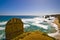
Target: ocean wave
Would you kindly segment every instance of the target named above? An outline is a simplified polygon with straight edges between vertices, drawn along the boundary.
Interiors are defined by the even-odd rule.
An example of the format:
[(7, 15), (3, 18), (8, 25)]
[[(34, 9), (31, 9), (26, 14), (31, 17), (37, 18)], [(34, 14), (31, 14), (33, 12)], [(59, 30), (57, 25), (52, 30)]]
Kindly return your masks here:
[(32, 19), (22, 19), (23, 23), (31, 22), (35, 22), (34, 21), (33, 17)]
[(4, 33), (0, 35), (0, 40), (4, 38)]
[(39, 17), (35, 18), (27, 19), (23, 19), (21, 20), (25, 23), (30, 22), (37, 23), (41, 23), (45, 20), (42, 18), (37, 18)]
[(27, 24), (26, 25), (25, 23), (24, 28), (29, 27), (31, 26)]
[(58, 32), (52, 33), (47, 34), (52, 37), (54, 37), (59, 34), (58, 26), (54, 23), (49, 24), (52, 25), (53, 28), (54, 26), (57, 31)]
[(6, 21), (2, 22), (0, 22), (0, 25), (4, 25), (8, 22)]
[(45, 29), (48, 29), (48, 26), (47, 25), (39, 24), (33, 23), (33, 25), (35, 25), (39, 27), (41, 27)]
[[(45, 18), (41, 18), (37, 17), (36, 18), (28, 19), (22, 19), (23, 22), (29, 24), (27, 23), (31, 23), (31, 25), (35, 25), (39, 27), (41, 27), (45, 29), (48, 29), (48, 26), (47, 25), (39, 24), (40, 23), (44, 22)], [(26, 27), (25, 25), (24, 27)], [(29, 26), (29, 25), (28, 24), (28, 26)]]
[(4, 30), (6, 28), (4, 27), (0, 27), (0, 30)]
[(59, 30), (56, 31), (58, 32), (52, 33), (48, 33), (49, 36), (54, 37), (59, 34)]

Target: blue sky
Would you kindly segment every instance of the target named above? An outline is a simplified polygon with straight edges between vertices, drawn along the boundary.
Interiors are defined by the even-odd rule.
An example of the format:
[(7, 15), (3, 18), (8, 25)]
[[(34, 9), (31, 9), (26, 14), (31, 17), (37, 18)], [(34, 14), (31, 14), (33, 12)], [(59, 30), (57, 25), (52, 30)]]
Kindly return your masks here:
[(19, 15), (28, 15), (26, 14), (30, 15), (31, 13), (31, 15), (38, 14), (39, 15), (40, 14), (44, 15), (42, 14), (49, 14), (47, 13), (51, 14), (56, 13), (60, 13), (60, 0), (0, 0), (0, 15), (8, 15), (6, 14), (11, 15), (16, 15), (14, 14)]

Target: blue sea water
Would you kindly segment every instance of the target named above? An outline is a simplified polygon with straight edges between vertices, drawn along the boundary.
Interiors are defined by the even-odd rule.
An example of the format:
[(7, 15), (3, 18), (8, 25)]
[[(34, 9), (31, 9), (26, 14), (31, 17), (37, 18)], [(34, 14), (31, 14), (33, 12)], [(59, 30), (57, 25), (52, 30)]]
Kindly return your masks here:
[[(56, 30), (54, 29), (56, 28), (54, 28), (46, 22), (42, 22), (41, 24), (48, 26), (48, 29), (45, 29), (36, 25), (33, 24), (35, 23), (34, 20), (32, 22), (32, 18), (33, 19), (37, 17), (42, 17), (40, 16), (0, 16), (0, 40), (5, 40), (5, 30), (6, 22), (10, 20), (12, 18), (18, 18), (22, 19), (25, 26), (24, 27), (24, 31), (27, 32), (38, 30), (46, 33), (51, 33)], [(53, 30), (54, 31), (51, 30), (52, 28)]]
[(2, 21), (6, 21), (11, 19), (12, 18), (22, 18), (20, 19), (25, 18), (33, 18), (38, 16), (0, 16), (0, 23)]

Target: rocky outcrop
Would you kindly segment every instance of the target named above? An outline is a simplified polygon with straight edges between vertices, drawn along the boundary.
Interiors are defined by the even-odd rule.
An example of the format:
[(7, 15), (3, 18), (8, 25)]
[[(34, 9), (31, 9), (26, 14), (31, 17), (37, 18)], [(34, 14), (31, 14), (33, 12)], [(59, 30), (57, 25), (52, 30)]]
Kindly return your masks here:
[(13, 18), (7, 22), (5, 30), (6, 34), (5, 32), (6, 36), (6, 40), (10, 40), (16, 37), (24, 32), (23, 29), (23, 21), (22, 23), (21, 19), (15, 18)]
[(60, 24), (60, 14), (56, 14), (54, 15), (46, 15), (45, 18), (48, 18), (50, 16), (58, 18)]

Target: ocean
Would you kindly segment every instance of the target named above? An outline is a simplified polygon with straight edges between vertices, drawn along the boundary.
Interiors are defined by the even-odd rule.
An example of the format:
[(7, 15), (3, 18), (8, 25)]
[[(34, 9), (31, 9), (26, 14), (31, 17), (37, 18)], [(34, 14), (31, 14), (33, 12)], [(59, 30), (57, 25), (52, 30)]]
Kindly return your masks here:
[(49, 33), (54, 33), (56, 31), (55, 27), (51, 27), (53, 26), (51, 25), (45, 21), (44, 20), (43, 16), (0, 16), (0, 40), (5, 40), (5, 31), (6, 23), (12, 18), (18, 18), (22, 19), (22, 20), (24, 24), (24, 32), (29, 32), (37, 30), (41, 31), (48, 34)]

